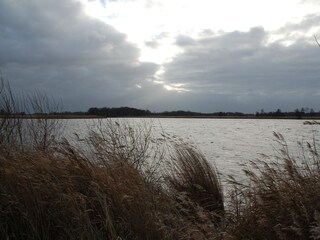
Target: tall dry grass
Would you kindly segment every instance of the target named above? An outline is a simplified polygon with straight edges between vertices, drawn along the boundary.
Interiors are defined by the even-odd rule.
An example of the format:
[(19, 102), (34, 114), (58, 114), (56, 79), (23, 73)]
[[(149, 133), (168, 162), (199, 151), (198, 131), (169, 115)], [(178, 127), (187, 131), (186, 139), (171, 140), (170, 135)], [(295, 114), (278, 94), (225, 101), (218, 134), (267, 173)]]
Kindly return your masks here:
[[(165, 154), (149, 152), (151, 138), (150, 132), (138, 133), (132, 128), (123, 127), (118, 123), (111, 125), (107, 124), (95, 131), (91, 131), (87, 138), (79, 140), (87, 147), (80, 149), (66, 140), (52, 145), (49, 150), (30, 146), (29, 148), (9, 148), (0, 155), (0, 239), (207, 239), (213, 235), (216, 221), (213, 217), (215, 210), (209, 208), (216, 205), (216, 198), (199, 197), (198, 202), (191, 198), (185, 198), (185, 192), (170, 188), (166, 182), (166, 176), (161, 176), (161, 172), (155, 163), (163, 160)], [(195, 170), (195, 178), (201, 176), (199, 171), (215, 171), (210, 169), (204, 158), (199, 158), (200, 164)], [(192, 162), (196, 164), (199, 154), (186, 147), (186, 151), (193, 154)], [(206, 187), (205, 179), (200, 179), (194, 183)], [(171, 169), (172, 174), (177, 175), (176, 169)], [(214, 190), (206, 189), (212, 195)], [(169, 184), (173, 184), (175, 179), (171, 179)], [(204, 207), (208, 208), (207, 213)]]
[[(252, 162), (251, 167), (244, 170), (248, 181), (242, 182), (230, 178), (232, 189), (228, 198), (223, 197), (221, 184), (215, 168), (211, 166), (200, 152), (185, 144), (173, 144), (174, 154), (160, 154), (158, 160), (164, 161), (166, 165), (165, 171), (154, 171), (154, 164), (148, 165), (148, 159), (156, 156), (145, 153), (137, 155), (145, 157), (137, 161), (127, 151), (148, 151), (138, 146), (144, 146), (143, 140), (153, 141), (149, 134), (129, 133), (135, 136), (135, 143), (128, 141), (127, 148), (122, 145), (110, 144), (102, 133), (99, 137), (97, 132), (91, 133), (83, 142), (88, 146), (83, 150), (65, 140), (56, 144), (48, 152), (36, 147), (22, 148), (13, 146), (0, 153), (0, 239), (320, 239), (320, 233), (320, 180), (320, 165), (316, 142), (305, 144), (299, 156), (292, 157), (281, 134), (274, 134), (283, 148), (277, 158)], [(121, 130), (124, 136), (128, 136), (128, 132), (134, 129)], [(112, 129), (119, 138), (120, 130)], [(108, 127), (121, 128), (119, 123)], [(3, 149), (8, 145), (0, 144)], [(112, 130), (101, 130), (108, 132)]]
[(167, 177), (168, 184), (172, 191), (174, 193), (181, 198), (183, 196), (184, 202), (191, 202), (192, 204), (186, 204), (180, 199), (178, 200), (182, 203), (180, 207), (186, 207), (182, 210), (187, 211), (192, 210), (199, 213), (199, 210), (204, 217), (204, 213), (208, 213), (206, 221), (208, 223), (215, 224), (222, 223), (224, 218), (224, 204), (222, 188), (217, 172), (199, 151), (186, 144), (181, 144), (179, 145), (175, 145), (175, 152), (172, 156), (168, 164), (171, 170), (168, 179)]
[(157, 216), (159, 211), (165, 202), (160, 198), (164, 198), (158, 188), (151, 183), (146, 181), (143, 175), (131, 165), (125, 162), (118, 163), (114, 162), (104, 165), (93, 163), (80, 154), (71, 146), (65, 142), (59, 152), (59, 156), (49, 155), (44, 152), (32, 150), (1, 155), (0, 178), (1, 207), (0, 214), (0, 239), (116, 239), (120, 237), (124, 239), (166, 239), (167, 232), (165, 227)]
[[(13, 145), (16, 147), (35, 147), (44, 150), (48, 149), (50, 145), (54, 144), (56, 139), (60, 137), (63, 131), (64, 125), (59, 119), (48, 118), (47, 115), (53, 112), (57, 112), (61, 111), (61, 105), (53, 98), (48, 96), (45, 92), (37, 91), (27, 93), (25, 92), (16, 92), (11, 88), (10, 83), (0, 72), (0, 143), (5, 144)], [(25, 117), (32, 114), (37, 114), (37, 117), (26, 120)]]
[(249, 180), (245, 183), (241, 183), (232, 179), (230, 181), (235, 189), (231, 192), (230, 215), (229, 219), (230, 223), (227, 230), (229, 235), (234, 239), (320, 239), (320, 217), (320, 160), (316, 140), (311, 143), (306, 143), (304, 148), (301, 143), (301, 154), (295, 155), (291, 155), (285, 140), (281, 134), (275, 133), (275, 137), (281, 147), (280, 152), (277, 157), (272, 160), (264, 159), (257, 161), (251, 163), (251, 168), (245, 169), (244, 171)]
[(199, 203), (205, 210), (212, 211), (224, 212), (223, 198), (222, 189), (217, 172), (213, 167), (199, 151), (186, 144), (176, 146), (176, 154), (172, 157), (173, 174), (169, 180), (172, 187), (178, 192), (184, 192), (188, 194), (192, 200)]

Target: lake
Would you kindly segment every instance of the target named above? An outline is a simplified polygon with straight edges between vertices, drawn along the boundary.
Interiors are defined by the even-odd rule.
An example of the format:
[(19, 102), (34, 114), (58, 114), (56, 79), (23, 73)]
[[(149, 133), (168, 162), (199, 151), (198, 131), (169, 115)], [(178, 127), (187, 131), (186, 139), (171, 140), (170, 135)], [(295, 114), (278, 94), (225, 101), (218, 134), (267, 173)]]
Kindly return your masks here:
[[(320, 125), (303, 125), (303, 120), (285, 120), (251, 119), (207, 119), (181, 118), (135, 119), (126, 118), (124, 119), (114, 119), (111, 121), (127, 121), (133, 125), (141, 123), (145, 123), (153, 128), (155, 134), (161, 137), (162, 133), (166, 133), (173, 139), (180, 139), (191, 144), (201, 150), (205, 156), (210, 162), (215, 164), (218, 170), (224, 177), (229, 174), (237, 176), (241, 175), (239, 164), (246, 164), (251, 160), (261, 158), (260, 154), (277, 155), (277, 151), (281, 147), (275, 140), (273, 132), (281, 133), (284, 137), (293, 153), (297, 150), (296, 146), (298, 141), (302, 142), (311, 141), (315, 138), (319, 138)], [(66, 134), (71, 135), (75, 132), (80, 135), (85, 134), (89, 127), (95, 125), (98, 120), (88, 119), (82, 120), (62, 120), (66, 122)], [(99, 120), (103, 122), (108, 120)]]

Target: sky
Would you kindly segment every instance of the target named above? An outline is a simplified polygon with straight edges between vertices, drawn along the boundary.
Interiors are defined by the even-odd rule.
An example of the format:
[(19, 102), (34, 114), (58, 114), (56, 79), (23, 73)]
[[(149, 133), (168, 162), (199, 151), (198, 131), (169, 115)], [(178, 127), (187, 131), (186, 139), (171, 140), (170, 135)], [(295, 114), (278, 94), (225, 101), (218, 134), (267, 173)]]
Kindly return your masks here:
[(320, 49), (314, 37), (320, 36), (320, 0), (223, 0), (81, 0), (0, 0), (0, 69), (2, 76), (9, 80), (12, 88), (16, 91), (42, 91), (62, 101), (64, 111), (85, 111), (92, 107), (117, 107), (126, 106), (149, 110), (153, 112), (180, 110), (204, 112), (235, 111), (253, 113), (260, 110), (273, 111), (280, 109), (284, 111), (293, 111), (297, 108), (306, 107), (320, 111)]

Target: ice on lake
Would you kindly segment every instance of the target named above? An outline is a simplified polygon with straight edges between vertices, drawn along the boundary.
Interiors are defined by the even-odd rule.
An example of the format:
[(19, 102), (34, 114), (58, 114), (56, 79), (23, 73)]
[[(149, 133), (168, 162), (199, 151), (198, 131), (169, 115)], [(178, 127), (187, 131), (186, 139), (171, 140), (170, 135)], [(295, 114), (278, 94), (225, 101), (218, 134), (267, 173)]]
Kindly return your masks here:
[[(277, 152), (280, 147), (275, 138), (273, 132), (281, 133), (292, 151), (295, 151), (298, 141), (302, 142), (311, 141), (319, 136), (320, 126), (314, 125), (304, 125), (302, 120), (242, 119), (210, 119), (178, 118), (140, 119), (125, 119), (120, 121), (128, 121), (133, 125), (136, 123), (143, 122), (147, 124), (151, 124), (156, 134), (166, 133), (170, 136), (184, 141), (191, 144), (201, 150), (201, 151), (209, 161), (215, 164), (219, 172), (224, 177), (230, 174), (237, 176), (242, 173), (240, 165), (244, 165), (251, 161), (261, 157), (260, 154), (265, 154), (270, 156), (279, 154)], [(89, 126), (95, 124), (97, 120), (85, 120), (67, 120), (67, 126), (66, 131), (70, 134), (75, 132), (78, 134), (85, 134)]]

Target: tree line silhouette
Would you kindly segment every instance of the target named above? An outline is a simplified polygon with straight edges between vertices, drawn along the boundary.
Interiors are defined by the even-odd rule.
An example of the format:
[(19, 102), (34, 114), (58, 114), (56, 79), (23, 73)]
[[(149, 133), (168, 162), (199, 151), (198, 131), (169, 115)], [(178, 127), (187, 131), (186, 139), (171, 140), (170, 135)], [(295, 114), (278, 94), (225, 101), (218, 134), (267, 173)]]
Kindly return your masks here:
[(128, 107), (112, 108), (103, 107), (101, 108), (91, 107), (93, 108), (89, 108), (89, 109), (87, 112), (88, 115), (104, 116), (107, 117), (117, 117), (136, 116), (150, 116), (151, 114), (152, 113), (148, 110), (144, 110), (133, 108)]
[[(306, 108), (298, 108), (293, 111), (282, 111), (280, 108), (275, 111), (266, 112), (262, 109), (254, 113), (230, 112), (224, 112), (222, 111), (210, 113), (205, 113), (189, 111), (179, 110), (175, 111), (153, 112), (146, 110), (139, 109), (130, 107), (123, 107), (115, 108), (103, 107), (99, 108), (95, 107), (91, 107), (86, 111), (78, 111), (74, 112), (70, 111), (66, 111), (45, 113), (46, 115), (57, 116), (81, 116), (86, 117), (84, 116), (96, 117), (94, 116), (103, 117), (214, 117), (221, 118), (225, 117), (254, 118), (294, 118), (298, 119), (307, 118), (320, 118), (320, 111), (316, 111), (312, 108), (304, 107)], [(4, 109), (0, 109), (0, 115), (7, 115), (6, 111)], [(15, 113), (21, 115), (26, 115), (26, 112)], [(35, 116), (39, 113), (34, 113)]]
[(165, 117), (245, 117), (268, 118), (298, 118), (296, 119), (312, 117), (310, 118), (320, 117), (320, 111), (316, 112), (313, 108), (304, 107), (295, 109), (294, 111), (282, 111), (280, 108), (275, 111), (266, 112), (262, 109), (259, 113), (258, 110), (254, 115), (253, 113), (231, 112), (222, 112), (222, 111), (210, 113), (205, 113), (189, 111), (179, 110), (175, 111), (153, 112), (146, 110), (139, 109), (130, 107), (125, 107), (113, 108), (103, 107), (101, 108), (93, 107), (88, 109), (88, 111), (82, 114), (99, 116), (106, 117)]

